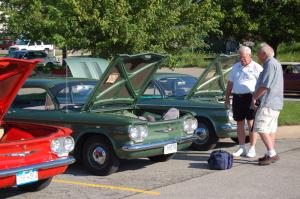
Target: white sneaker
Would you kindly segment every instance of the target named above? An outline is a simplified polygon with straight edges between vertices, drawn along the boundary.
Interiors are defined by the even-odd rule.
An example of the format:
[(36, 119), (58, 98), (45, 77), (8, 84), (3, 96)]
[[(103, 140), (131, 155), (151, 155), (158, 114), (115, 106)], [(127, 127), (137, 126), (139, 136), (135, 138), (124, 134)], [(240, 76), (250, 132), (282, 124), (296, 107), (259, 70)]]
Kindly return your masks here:
[(250, 158), (254, 158), (256, 155), (256, 153), (255, 148), (250, 148), (246, 156)]
[(239, 148), (235, 153), (234, 151), (233, 156), (236, 157), (244, 156), (248, 153), (247, 152), (245, 148)]

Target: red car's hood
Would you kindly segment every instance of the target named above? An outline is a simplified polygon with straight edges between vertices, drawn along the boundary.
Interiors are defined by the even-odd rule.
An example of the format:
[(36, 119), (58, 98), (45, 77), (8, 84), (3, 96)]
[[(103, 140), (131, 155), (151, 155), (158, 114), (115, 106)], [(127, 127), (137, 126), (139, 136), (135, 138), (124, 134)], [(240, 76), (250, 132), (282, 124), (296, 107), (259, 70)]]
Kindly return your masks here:
[(8, 109), (15, 97), (20, 88), (21, 87), (36, 65), (40, 60), (30, 60), (32, 61), (18, 59), (6, 58), (0, 58), (0, 125), (2, 124), (2, 120)]

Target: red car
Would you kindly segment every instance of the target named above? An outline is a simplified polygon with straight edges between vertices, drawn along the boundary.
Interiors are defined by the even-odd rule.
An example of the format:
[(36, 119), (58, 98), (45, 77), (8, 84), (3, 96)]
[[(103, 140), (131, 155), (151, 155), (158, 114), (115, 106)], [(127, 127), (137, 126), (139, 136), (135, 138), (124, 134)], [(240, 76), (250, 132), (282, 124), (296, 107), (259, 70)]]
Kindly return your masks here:
[(287, 93), (300, 93), (300, 62), (281, 62), (282, 68), (283, 68), (284, 82), (284, 92)]
[(68, 154), (74, 149), (74, 140), (70, 136), (71, 130), (67, 128), (52, 126), (41, 125), (30, 123), (23, 123), (16, 121), (4, 122), (3, 118), (20, 88), (23, 84), (34, 68), (38, 61), (33, 61), (5, 58), (1, 58), (0, 61), (0, 188), (15, 186), (24, 191), (37, 191), (49, 185), (53, 176), (62, 173), (67, 169), (68, 165), (76, 161)]
[(9, 38), (2, 38), (0, 41), (0, 49), (7, 49), (11, 46), (15, 45), (15, 42)]

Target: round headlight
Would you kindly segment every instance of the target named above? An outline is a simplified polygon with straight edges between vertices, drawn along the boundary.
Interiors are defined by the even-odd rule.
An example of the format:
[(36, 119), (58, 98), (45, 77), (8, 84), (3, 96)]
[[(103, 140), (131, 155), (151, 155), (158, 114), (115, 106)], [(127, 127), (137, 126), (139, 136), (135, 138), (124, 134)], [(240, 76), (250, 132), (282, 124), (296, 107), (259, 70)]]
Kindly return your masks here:
[(138, 142), (143, 142), (144, 140), (148, 135), (148, 130), (147, 126), (142, 125), (138, 125), (136, 126), (129, 126), (128, 133), (129, 131), (129, 136), (133, 141)]
[(194, 118), (189, 118), (185, 120), (184, 119), (183, 127), (184, 131), (189, 134), (191, 134), (197, 129), (198, 125), (198, 123), (196, 119)]
[(138, 126), (140, 132), (140, 136), (143, 140), (144, 139), (148, 136), (148, 130), (147, 126)]
[(60, 139), (54, 139), (53, 141), (52, 139), (51, 146), (51, 150), (55, 153), (57, 154), (60, 153), (62, 146), (62, 142), (61, 144)]
[(66, 137), (64, 140), (64, 146), (65, 152), (69, 153), (70, 152), (74, 149), (75, 144), (73, 138), (71, 137)]
[(130, 126), (128, 130), (129, 132), (129, 137), (134, 140), (138, 138), (139, 136), (138, 129), (134, 126)]
[(51, 142), (51, 148), (52, 152), (58, 155), (58, 157), (60, 157), (67, 156), (69, 152), (71, 152), (74, 148), (74, 141), (72, 137), (62, 137), (54, 139)]

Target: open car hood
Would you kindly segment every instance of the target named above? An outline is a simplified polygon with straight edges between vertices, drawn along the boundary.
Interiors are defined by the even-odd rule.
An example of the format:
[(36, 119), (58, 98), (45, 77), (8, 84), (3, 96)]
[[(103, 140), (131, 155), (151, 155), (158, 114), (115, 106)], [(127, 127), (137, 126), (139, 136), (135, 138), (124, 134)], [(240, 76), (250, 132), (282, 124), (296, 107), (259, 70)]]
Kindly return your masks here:
[(109, 63), (107, 60), (100, 58), (79, 57), (70, 57), (63, 60), (67, 61), (66, 62), (71, 73), (73, 77), (80, 78), (100, 79), (107, 67), (108, 67)]
[(9, 108), (9, 107), (17, 94), (17, 93), (24, 83), (27, 78), (35, 67), (37, 63), (41, 61), (42, 60), (25, 60), (9, 58), (0, 58), (0, 126), (3, 118)]
[(233, 64), (239, 61), (239, 55), (235, 54), (236, 55), (228, 55), (222, 54), (218, 56), (208, 65), (208, 66), (203, 73), (202, 73), (197, 82), (190, 91), (186, 98), (189, 99), (193, 97), (201, 97), (208, 98), (222, 96), (225, 94), (226, 90), (226, 86), (229, 73), (231, 71), (232, 67)]
[(89, 98), (88, 101), (83, 108), (85, 110), (95, 110), (100, 109), (104, 107), (104, 105), (130, 105), (135, 103), (138, 98), (142, 95), (153, 75), (157, 70), (163, 60), (164, 60), (165, 56), (163, 55), (151, 53), (143, 53), (145, 54), (129, 55), (119, 55), (115, 57), (109, 65), (92, 93)]

